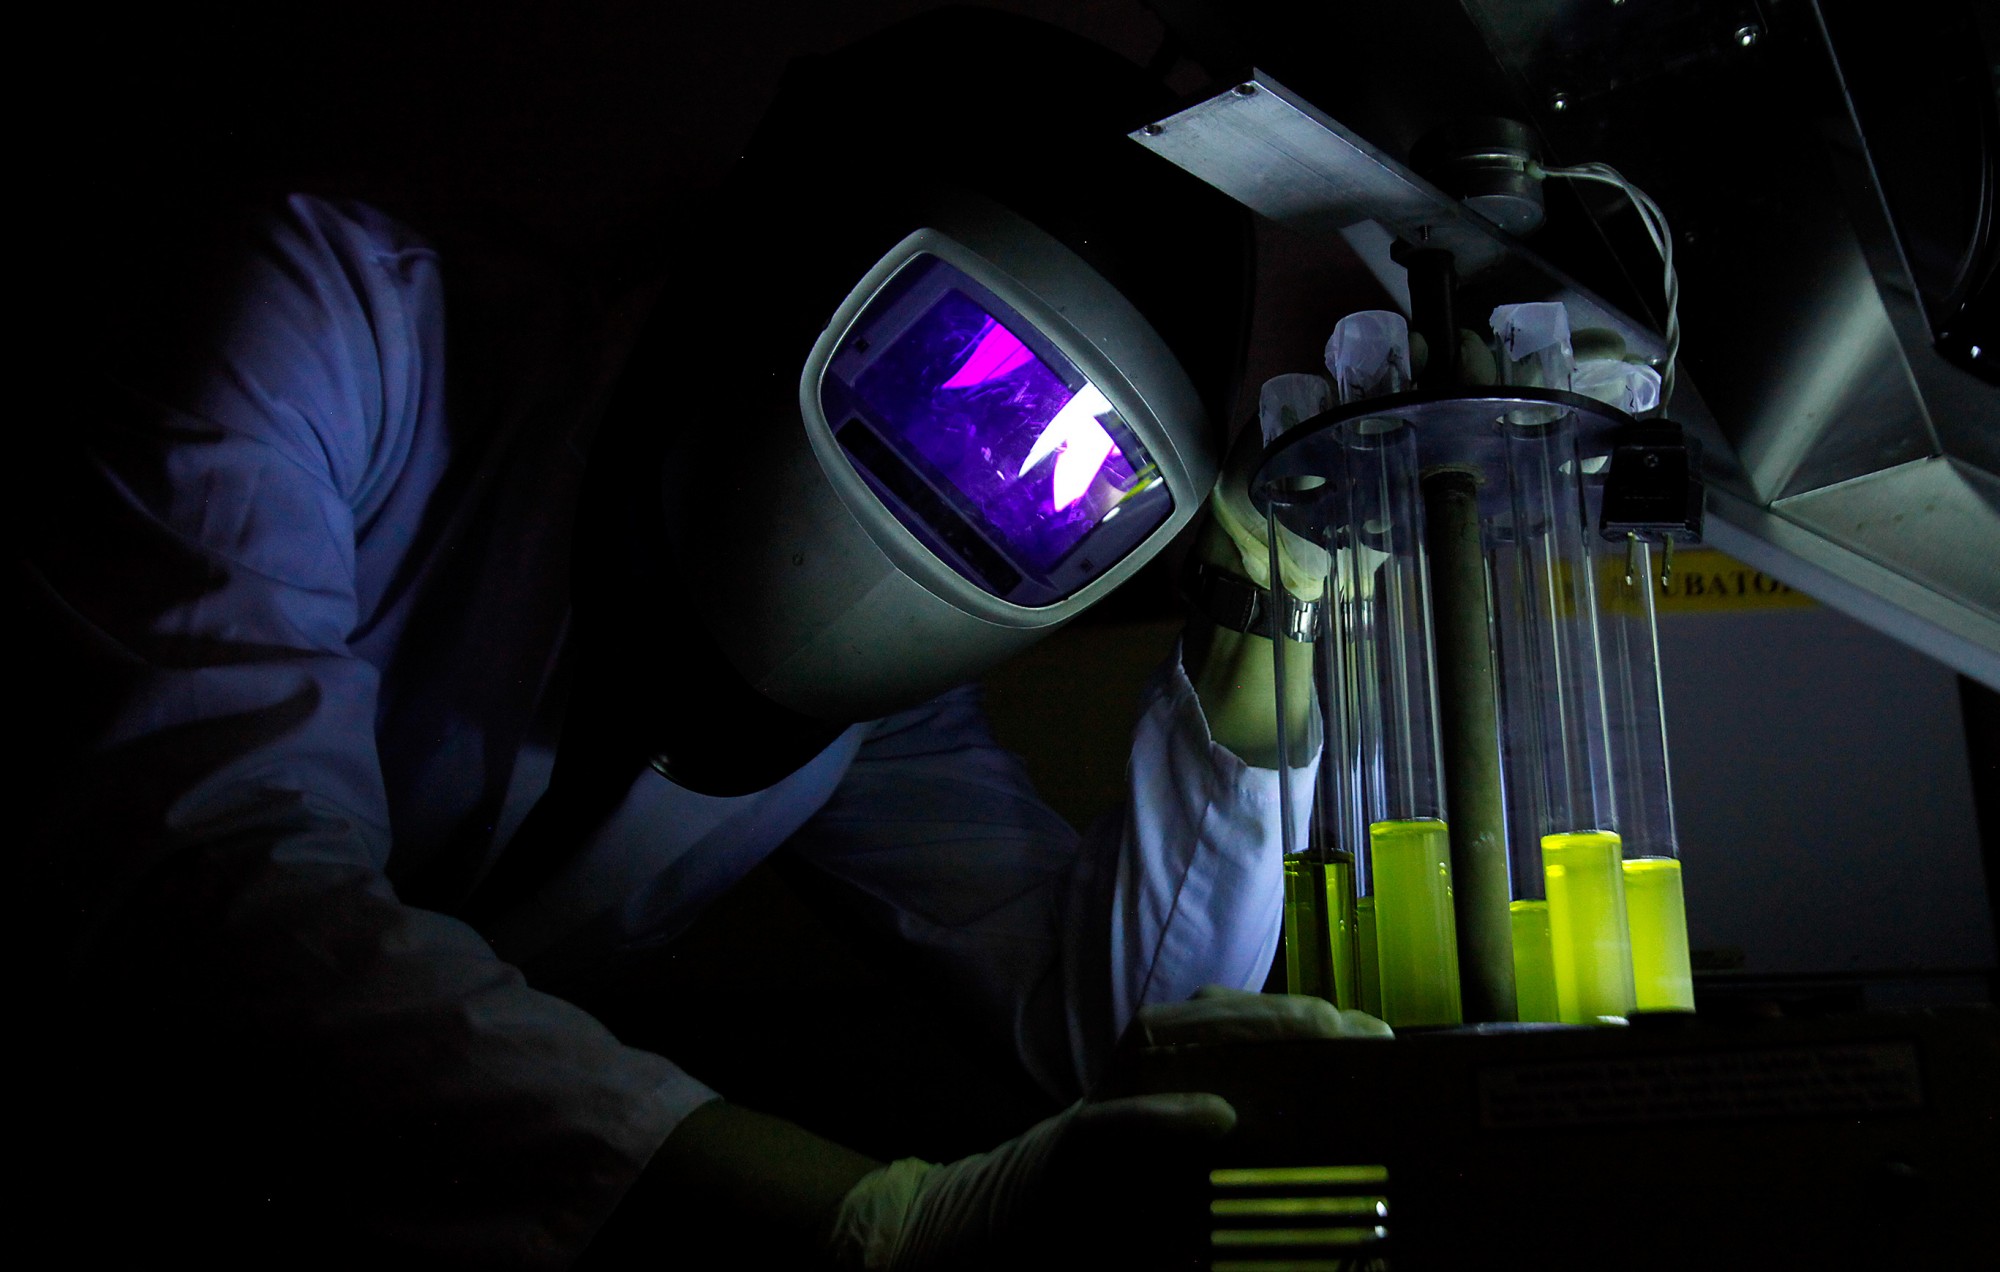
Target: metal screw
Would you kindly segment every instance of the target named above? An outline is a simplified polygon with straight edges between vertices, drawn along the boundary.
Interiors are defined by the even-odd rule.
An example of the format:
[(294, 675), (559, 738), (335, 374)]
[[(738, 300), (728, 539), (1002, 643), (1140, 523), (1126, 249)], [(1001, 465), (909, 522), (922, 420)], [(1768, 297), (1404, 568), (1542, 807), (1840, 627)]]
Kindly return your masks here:
[(1142, 127), (1143, 133), (1148, 136), (1158, 136), (1162, 134), (1164, 130), (1163, 126), (1158, 123), (1148, 123)]
[(1759, 42), (1763, 33), (1760, 27), (1754, 24), (1749, 24), (1738, 28), (1734, 34), (1734, 38), (1739, 47), (1750, 48)]
[(1258, 90), (1256, 83), (1246, 83), (1237, 84), (1233, 90), (1235, 94), (1246, 97), (1255, 95)]
[(1566, 110), (1569, 104), (1567, 94), (1558, 90), (1550, 96), (1550, 106), (1552, 110), (1559, 112)]

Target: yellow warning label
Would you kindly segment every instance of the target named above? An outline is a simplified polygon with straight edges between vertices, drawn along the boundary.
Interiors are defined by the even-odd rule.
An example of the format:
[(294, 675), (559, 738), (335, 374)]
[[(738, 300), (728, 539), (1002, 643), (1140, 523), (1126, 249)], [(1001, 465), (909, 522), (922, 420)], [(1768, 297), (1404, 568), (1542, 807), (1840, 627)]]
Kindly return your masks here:
[[(1811, 608), (1817, 604), (1811, 597), (1714, 549), (1701, 548), (1676, 551), (1665, 589), (1659, 589), (1656, 579), (1654, 596), (1657, 612), (1663, 615), (1752, 610)], [(1600, 597), (1616, 598), (1622, 581), (1623, 557), (1615, 554), (1599, 558), (1601, 577)], [(1655, 571), (1660, 567), (1661, 555), (1657, 547), (1651, 555)]]

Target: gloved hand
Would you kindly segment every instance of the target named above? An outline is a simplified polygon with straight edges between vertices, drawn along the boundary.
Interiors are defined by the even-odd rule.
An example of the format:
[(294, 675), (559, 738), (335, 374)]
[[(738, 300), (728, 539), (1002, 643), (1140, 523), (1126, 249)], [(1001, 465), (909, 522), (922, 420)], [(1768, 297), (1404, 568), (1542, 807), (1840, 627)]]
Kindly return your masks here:
[[(1146, 1244), (1173, 1230), (1176, 1216), (1187, 1217), (1183, 1186), (1208, 1146), (1235, 1127), (1236, 1113), (1226, 1100), (1210, 1093), (1169, 1093), (1082, 1101), (990, 1152), (940, 1165), (905, 1158), (863, 1177), (842, 1201), (828, 1248), (839, 1267), (900, 1272), (1028, 1266), (1100, 1261), (1094, 1251), (1116, 1250), (1127, 1265), (1142, 1266)], [(1314, 998), (1257, 994), (1210, 986), (1185, 1003), (1143, 1008), (1132, 1023), (1120, 1052), (1148, 1046), (1309, 1038), (1389, 1037), (1387, 1024)]]
[(1361, 1011), (1338, 1008), (1322, 999), (1304, 995), (1262, 993), (1209, 984), (1185, 1002), (1144, 1007), (1136, 1013), (1121, 1046), (1151, 1047), (1322, 1038), (1393, 1038), (1393, 1030), (1386, 1022)]

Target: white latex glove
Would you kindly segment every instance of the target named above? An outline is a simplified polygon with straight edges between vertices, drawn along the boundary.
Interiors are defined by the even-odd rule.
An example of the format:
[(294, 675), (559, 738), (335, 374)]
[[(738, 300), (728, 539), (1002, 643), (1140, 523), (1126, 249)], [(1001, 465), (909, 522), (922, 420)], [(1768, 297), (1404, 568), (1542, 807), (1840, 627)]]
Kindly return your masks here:
[(1186, 1002), (1146, 1007), (1137, 1011), (1125, 1041), (1149, 1047), (1309, 1038), (1392, 1038), (1393, 1030), (1384, 1021), (1360, 1011), (1337, 1008), (1323, 999), (1307, 995), (1267, 994), (1213, 985), (1204, 987)]
[[(894, 1272), (1061, 1265), (1071, 1259), (1093, 1262), (1093, 1248), (1136, 1254), (1184, 1212), (1179, 1189), (1204, 1148), (1233, 1129), (1237, 1113), (1220, 1095), (1170, 1092), (1081, 1102), (989, 1152), (941, 1165), (904, 1158), (859, 1180), (842, 1203), (829, 1242), (838, 1266)], [(1313, 998), (1260, 994), (1210, 987), (1183, 1003), (1141, 1009), (1123, 1047), (1392, 1035), (1384, 1022)]]

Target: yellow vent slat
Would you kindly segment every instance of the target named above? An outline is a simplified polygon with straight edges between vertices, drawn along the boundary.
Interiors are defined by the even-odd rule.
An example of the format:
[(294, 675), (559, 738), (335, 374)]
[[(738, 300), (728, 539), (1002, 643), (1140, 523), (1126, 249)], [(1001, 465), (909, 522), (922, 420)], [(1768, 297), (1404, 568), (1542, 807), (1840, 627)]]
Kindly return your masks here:
[(1213, 1246), (1290, 1246), (1301, 1245), (1356, 1246), (1382, 1240), (1387, 1234), (1385, 1227), (1365, 1227), (1283, 1228), (1261, 1229), (1216, 1229), (1209, 1234)]
[(1389, 1175), (1387, 1167), (1379, 1165), (1350, 1165), (1346, 1166), (1316, 1166), (1245, 1168), (1221, 1168), (1210, 1171), (1210, 1183), (1217, 1187), (1251, 1187), (1277, 1185), (1310, 1186), (1369, 1184), (1387, 1183)]
[(1287, 1197), (1219, 1198), (1210, 1203), (1211, 1214), (1237, 1216), (1260, 1215), (1361, 1215), (1381, 1217), (1387, 1215), (1387, 1200), (1381, 1196), (1325, 1196), (1321, 1197)]

